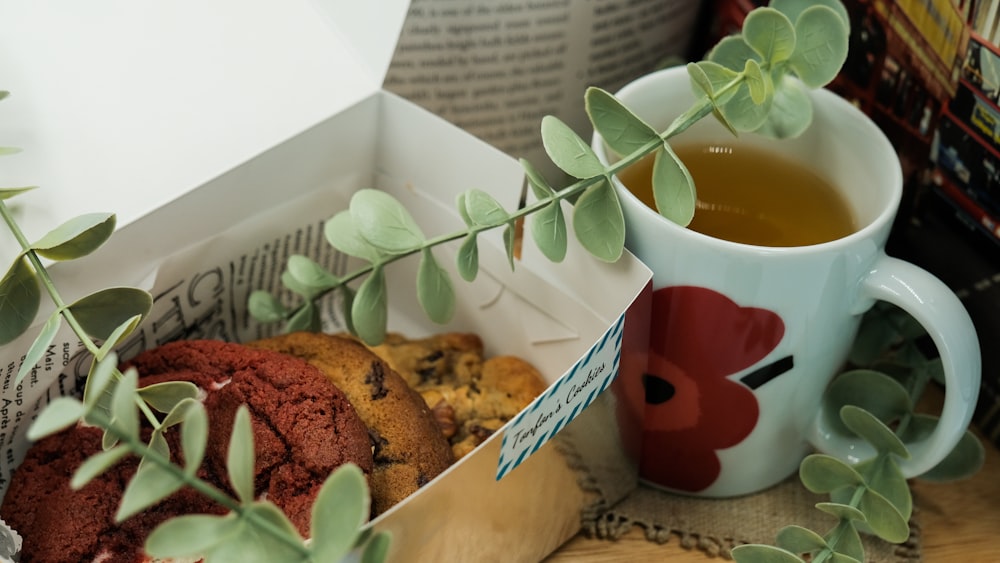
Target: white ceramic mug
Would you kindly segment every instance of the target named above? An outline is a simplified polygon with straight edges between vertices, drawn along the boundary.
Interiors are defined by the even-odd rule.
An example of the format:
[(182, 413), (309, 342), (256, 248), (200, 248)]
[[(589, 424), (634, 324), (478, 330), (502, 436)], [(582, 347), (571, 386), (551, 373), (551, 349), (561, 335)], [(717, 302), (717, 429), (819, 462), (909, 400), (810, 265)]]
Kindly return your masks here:
[[(831, 242), (801, 247), (763, 247), (724, 241), (676, 225), (645, 205), (615, 179), (626, 220), (626, 246), (654, 271), (653, 313), (640, 476), (645, 482), (678, 492), (715, 497), (735, 496), (762, 490), (790, 476), (812, 447), (854, 463), (872, 454), (866, 443), (824, 427), (821, 403), (825, 388), (843, 365), (864, 312), (880, 299), (906, 310), (927, 329), (939, 351), (946, 376), (946, 396), (939, 423), (931, 435), (919, 443), (907, 444), (913, 456), (900, 464), (908, 478), (932, 469), (955, 446), (971, 420), (979, 390), (981, 359), (977, 336), (968, 314), (956, 296), (934, 276), (916, 266), (887, 256), (883, 250), (901, 199), (902, 177), (897, 155), (880, 129), (855, 107), (827, 90), (810, 92), (814, 105), (814, 122), (800, 138), (777, 141), (746, 133), (736, 139), (710, 116), (676, 137), (678, 142), (704, 141), (756, 145), (807, 165), (843, 193), (859, 226), (852, 234)], [(685, 68), (676, 67), (641, 77), (615, 94), (622, 102), (659, 131), (695, 101)], [(606, 163), (613, 158), (598, 134), (592, 146)]]

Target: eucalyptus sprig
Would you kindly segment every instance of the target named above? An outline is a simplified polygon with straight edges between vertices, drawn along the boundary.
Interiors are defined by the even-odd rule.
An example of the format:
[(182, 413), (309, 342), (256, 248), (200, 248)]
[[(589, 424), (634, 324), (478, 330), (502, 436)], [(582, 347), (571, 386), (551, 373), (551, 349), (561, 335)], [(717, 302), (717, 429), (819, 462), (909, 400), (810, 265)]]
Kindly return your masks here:
[(510, 267), (514, 267), (516, 224), (526, 217), (533, 241), (548, 259), (557, 263), (566, 256), (568, 232), (562, 201), (572, 201), (572, 226), (577, 241), (594, 257), (611, 263), (619, 259), (625, 246), (625, 221), (611, 177), (646, 156), (654, 153), (653, 192), (660, 214), (684, 226), (693, 218), (696, 196), (690, 173), (671, 148), (669, 140), (708, 115), (713, 115), (735, 134), (751, 132), (777, 137), (792, 137), (804, 131), (812, 119), (811, 102), (804, 89), (824, 86), (836, 76), (847, 57), (849, 26), (847, 11), (838, 0), (773, 0), (769, 6), (754, 9), (746, 18), (742, 35), (725, 38), (709, 53), (706, 60), (686, 66), (698, 100), (659, 133), (608, 92), (593, 86), (585, 92), (586, 112), (593, 127), (622, 158), (611, 164), (603, 163), (585, 140), (555, 116), (545, 116), (541, 123), (542, 144), (553, 163), (576, 181), (556, 190), (529, 161), (520, 160), (536, 201), (510, 212), (486, 192), (473, 189), (459, 195), (456, 205), (465, 229), (428, 239), (401, 203), (384, 192), (365, 189), (354, 194), (347, 209), (333, 216), (324, 226), (325, 239), (338, 250), (368, 264), (340, 278), (304, 256), (291, 256), (282, 277), (283, 284), (303, 301), (291, 307), (264, 290), (252, 293), (248, 305), (251, 314), (262, 322), (284, 322), (285, 331), (316, 330), (320, 327), (319, 299), (337, 291), (341, 295), (344, 318), (349, 330), (370, 344), (379, 344), (387, 334), (388, 302), (385, 268), (391, 263), (408, 256), (419, 255), (415, 296), (432, 322), (445, 323), (453, 316), (455, 298), (453, 282), (433, 254), (432, 248), (450, 241), (460, 241), (455, 268), (465, 281), (475, 280), (479, 269), (479, 234), (500, 228)]
[[(61, 396), (51, 401), (29, 427), (27, 438), (34, 441), (82, 422), (103, 429), (103, 450), (87, 459), (75, 471), (69, 486), (78, 490), (130, 455), (140, 458), (138, 468), (126, 486), (115, 519), (118, 523), (156, 504), (187, 485), (230, 511), (225, 515), (185, 515), (166, 520), (147, 537), (146, 552), (157, 557), (200, 557), (207, 563), (236, 561), (267, 563), (278, 561), (326, 563), (343, 560), (358, 550), (364, 563), (380, 563), (387, 557), (390, 535), (363, 528), (369, 514), (370, 499), (364, 475), (356, 465), (346, 464), (327, 477), (313, 505), (310, 540), (304, 540), (283, 512), (272, 502), (254, 499), (254, 444), (249, 414), (245, 407), (238, 409), (228, 449), (227, 470), (236, 499), (196, 476), (207, 447), (208, 423), (204, 406), (196, 400), (198, 389), (189, 382), (166, 382), (138, 388), (138, 374), (133, 368), (120, 373), (115, 349), (140, 324), (152, 307), (152, 297), (142, 289), (123, 287), (103, 289), (69, 303), (61, 295), (42, 260), (61, 261), (79, 259), (97, 250), (114, 233), (114, 214), (88, 214), (72, 218), (34, 242), (28, 241), (5, 201), (35, 188), (0, 188), (0, 217), (21, 247), (0, 283), (0, 346), (14, 341), (31, 327), (40, 311), (43, 289), (55, 306), (28, 350), (14, 379), (18, 387), (50, 347), (65, 322), (92, 356), (82, 399)], [(164, 432), (179, 425), (184, 466), (174, 464)], [(140, 437), (141, 415), (152, 429), (148, 443)], [(18, 149), (0, 147), (0, 156), (18, 153)], [(0, 91), (0, 101), (8, 95)]]
[[(913, 507), (909, 485), (897, 461), (911, 457), (905, 445), (927, 437), (937, 425), (937, 417), (916, 412), (916, 403), (930, 381), (940, 373), (940, 359), (926, 356), (917, 343), (928, 336), (921, 325), (904, 311), (888, 303), (877, 303), (865, 316), (850, 357), (852, 368), (839, 375), (824, 394), (825, 412), (838, 414), (827, 422), (835, 432), (857, 436), (869, 444), (875, 454), (853, 466), (825, 454), (811, 454), (801, 462), (799, 472), (800, 481), (810, 492), (829, 495), (830, 501), (817, 503), (816, 508), (835, 518), (835, 523), (824, 535), (794, 524), (778, 531), (774, 546), (757, 544), (738, 546), (732, 549), (732, 556), (738, 563), (795, 563), (803, 561), (822, 562), (866, 561), (861, 533), (871, 534), (891, 543), (902, 543), (909, 538), (909, 522)], [(968, 429), (954, 449), (936, 466), (918, 478), (941, 482), (962, 479), (975, 474), (983, 465), (985, 452), (982, 443)]]

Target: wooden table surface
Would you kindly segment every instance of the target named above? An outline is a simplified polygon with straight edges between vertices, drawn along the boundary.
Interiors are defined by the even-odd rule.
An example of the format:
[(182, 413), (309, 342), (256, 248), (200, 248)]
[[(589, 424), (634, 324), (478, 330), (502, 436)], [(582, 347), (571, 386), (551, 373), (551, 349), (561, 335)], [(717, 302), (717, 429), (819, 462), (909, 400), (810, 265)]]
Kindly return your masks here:
[[(916, 480), (912, 482), (914, 504), (921, 530), (923, 560), (929, 563), (958, 561), (963, 562), (1000, 562), (1000, 450), (985, 440), (986, 454), (984, 468), (967, 480), (947, 483), (932, 483)], [(634, 527), (632, 531), (616, 541), (588, 538), (582, 535), (575, 537), (546, 559), (546, 563), (627, 563), (666, 560), (673, 562), (703, 563), (721, 560), (696, 549), (689, 550), (680, 546), (679, 537), (673, 536), (668, 543), (662, 545), (646, 540), (642, 528)]]

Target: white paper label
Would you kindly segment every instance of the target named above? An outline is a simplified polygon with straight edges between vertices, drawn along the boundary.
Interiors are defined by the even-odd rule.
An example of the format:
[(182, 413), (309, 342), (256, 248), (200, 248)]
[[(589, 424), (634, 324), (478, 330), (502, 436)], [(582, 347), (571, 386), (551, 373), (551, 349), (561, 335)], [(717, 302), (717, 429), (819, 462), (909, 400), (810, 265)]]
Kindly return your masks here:
[(503, 436), (496, 480), (500, 480), (567, 425), (599, 396), (619, 374), (624, 317), (624, 313), (574, 366), (543, 394), (538, 397), (511, 421)]

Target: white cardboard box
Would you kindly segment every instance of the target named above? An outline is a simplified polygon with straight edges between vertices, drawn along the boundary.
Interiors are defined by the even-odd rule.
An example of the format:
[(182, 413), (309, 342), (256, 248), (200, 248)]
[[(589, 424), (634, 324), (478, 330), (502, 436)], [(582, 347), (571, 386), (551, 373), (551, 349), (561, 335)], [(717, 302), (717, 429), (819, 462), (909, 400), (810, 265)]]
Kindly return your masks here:
[[(351, 269), (349, 261), (332, 253), (322, 240), (321, 222), (346, 206), (351, 193), (366, 186), (386, 190), (401, 198), (430, 237), (462, 228), (454, 197), (471, 188), (485, 189), (509, 209), (516, 208), (524, 179), (517, 162), (413, 104), (381, 90), (372, 78), (385, 68), (352, 55), (392, 52), (369, 45), (376, 25), (385, 24), (393, 39), (402, 16), (376, 17), (346, 3), (313, 5), (305, 1), (230, 3), (209, 9), (194, 1), (155, 7), (97, 1), (89, 9), (26, 7), (6, 20), (20, 27), (0, 30), (0, 40), (46, 50), (17, 60), (1, 59), (31, 92), (13, 130), (25, 127), (24, 149), (41, 152), (20, 164), (25, 172), (39, 171), (41, 188), (22, 213), (39, 234), (72, 214), (126, 208), (124, 223), (108, 244), (91, 256), (50, 269), (68, 301), (112, 284), (149, 288), (157, 301), (146, 323), (122, 350), (123, 356), (174, 338), (204, 337), (243, 340), (266, 334), (245, 313), (246, 296), (255, 288), (276, 289), (284, 255), (305, 253), (335, 268)], [(527, 242), (515, 272), (510, 271), (496, 232), (482, 249), (480, 277), (468, 284), (453, 276), (460, 301), (455, 319), (446, 326), (432, 325), (420, 312), (413, 295), (415, 260), (390, 266), (390, 328), (415, 336), (441, 330), (473, 330), (483, 337), (489, 353), (519, 354), (536, 364), (552, 384), (546, 395), (475, 452), (372, 523), (395, 537), (389, 561), (538, 561), (580, 530), (581, 512), (621, 499), (636, 483), (635, 457), (642, 400), (640, 377), (645, 361), (650, 271), (630, 255), (611, 265), (594, 260), (572, 243), (566, 261), (552, 265)], [(23, 386), (13, 389), (13, 376), (37, 328), (18, 341), (1, 349), (4, 409), (0, 413), (0, 476), (4, 487), (27, 447), (24, 432), (39, 407), (56, 394), (79, 392), (85, 370), (72, 336), (65, 331)], [(141, 59), (151, 64), (132, 81), (127, 71), (110, 101), (91, 91), (81, 97), (102, 110), (96, 118), (82, 101), (68, 102), (50, 89), (69, 79), (56, 71), (101, 30), (143, 45), (150, 57), (119, 56), (69, 73), (74, 77), (96, 76), (107, 87), (117, 66)], [(185, 17), (194, 17), (202, 34), (179, 57), (194, 69), (176, 65), (158, 41), (176, 40)], [(175, 83), (193, 107), (160, 109), (174, 97), (157, 88)], [(204, 78), (216, 90), (201, 98), (186, 90)], [(234, 100), (256, 81), (268, 93), (248, 93), (254, 103)], [(550, 416), (559, 403), (568, 408), (590, 406), (569, 416)], [(453, 264), (453, 248), (435, 250), (442, 264)], [(130, 45), (110, 42), (100, 47), (120, 54)], [(28, 36), (46, 29), (56, 33), (32, 44)], [(272, 70), (285, 72), (285, 84), (273, 85)], [(331, 312), (325, 328), (339, 330), (337, 316)], [(239, 69), (231, 82), (224, 78), (231, 68)], [(317, 88), (304, 98), (299, 88)], [(280, 68), (301, 63), (298, 71)]]

